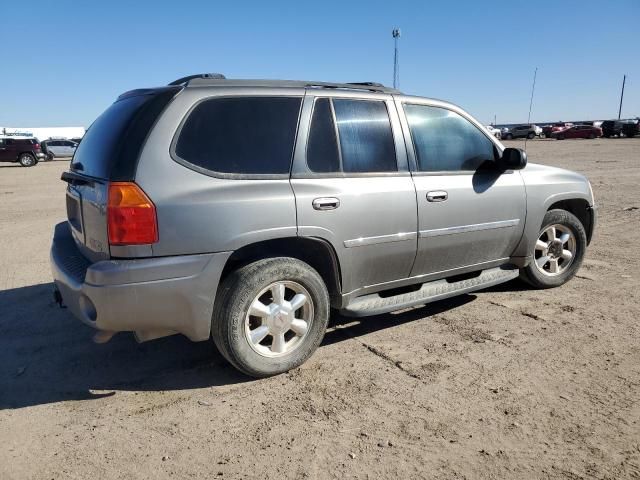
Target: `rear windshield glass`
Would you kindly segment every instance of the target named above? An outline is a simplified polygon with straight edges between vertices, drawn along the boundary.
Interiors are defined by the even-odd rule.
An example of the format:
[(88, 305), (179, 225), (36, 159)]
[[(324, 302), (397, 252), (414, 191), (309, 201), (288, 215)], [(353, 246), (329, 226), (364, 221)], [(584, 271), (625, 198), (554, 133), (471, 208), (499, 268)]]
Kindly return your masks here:
[(160, 113), (180, 88), (167, 88), (150, 93), (126, 97), (114, 103), (94, 121), (87, 131), (75, 152), (71, 166), (72, 170), (95, 178), (106, 179), (114, 181), (129, 181), (134, 179), (138, 157), (148, 134)]

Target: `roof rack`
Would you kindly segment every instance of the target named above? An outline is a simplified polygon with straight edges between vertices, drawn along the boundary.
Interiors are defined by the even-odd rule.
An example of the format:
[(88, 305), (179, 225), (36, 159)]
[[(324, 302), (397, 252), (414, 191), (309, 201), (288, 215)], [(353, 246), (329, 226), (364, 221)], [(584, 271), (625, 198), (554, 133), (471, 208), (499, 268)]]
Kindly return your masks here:
[(305, 81), (283, 80), (240, 79), (228, 79), (220, 74), (199, 74), (182, 78), (173, 82), (168, 85), (205, 86), (235, 86), (258, 87), (280, 87), (303, 88), (324, 88), (335, 89), (364, 90), (373, 92), (392, 93), (402, 93), (397, 90), (375, 82), (359, 82), (343, 83), (327, 82)]
[(217, 73), (205, 73), (201, 74), (196, 74), (183, 77), (176, 80), (168, 84), (170, 86), (176, 86), (184, 84), (194, 79), (216, 79), (221, 80), (226, 78), (223, 74)]

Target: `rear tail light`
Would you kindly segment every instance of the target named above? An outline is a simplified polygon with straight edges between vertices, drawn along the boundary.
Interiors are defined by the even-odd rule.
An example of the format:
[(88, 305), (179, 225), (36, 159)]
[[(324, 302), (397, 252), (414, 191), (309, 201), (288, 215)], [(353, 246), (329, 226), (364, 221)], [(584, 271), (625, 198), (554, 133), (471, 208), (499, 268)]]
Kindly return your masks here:
[(141, 188), (134, 183), (128, 182), (114, 182), (109, 184), (108, 191), (107, 218), (109, 244), (114, 246), (149, 244), (158, 242), (158, 236), (156, 210), (154, 205)]
[(41, 145), (38, 143), (37, 142), (34, 146), (35, 150), (39, 150), (41, 149)]

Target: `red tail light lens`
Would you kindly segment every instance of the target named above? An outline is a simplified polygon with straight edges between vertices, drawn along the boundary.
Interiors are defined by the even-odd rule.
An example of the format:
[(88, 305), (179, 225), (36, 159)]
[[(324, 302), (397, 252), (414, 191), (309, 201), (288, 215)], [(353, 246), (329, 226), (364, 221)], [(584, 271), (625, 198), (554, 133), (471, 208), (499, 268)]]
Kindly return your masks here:
[(114, 182), (109, 184), (108, 191), (107, 218), (109, 243), (116, 246), (150, 244), (158, 241), (157, 219), (155, 206), (139, 186), (130, 182)]
[(39, 150), (41, 149), (41, 145), (38, 143), (37, 142), (34, 146), (35, 150)]

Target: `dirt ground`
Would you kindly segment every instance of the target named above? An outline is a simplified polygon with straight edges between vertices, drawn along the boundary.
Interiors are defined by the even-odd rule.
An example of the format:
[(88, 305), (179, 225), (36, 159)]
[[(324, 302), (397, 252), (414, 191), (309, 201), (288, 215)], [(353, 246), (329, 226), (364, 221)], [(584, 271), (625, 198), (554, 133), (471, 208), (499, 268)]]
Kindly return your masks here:
[(322, 346), (304, 366), (283, 376), (257, 381), (245, 377), (226, 364), (212, 345), (173, 337), (138, 345), (130, 334), (120, 334), (104, 346), (91, 343), (92, 331), (52, 303), (48, 254), (53, 225), (65, 217), (64, 184), (58, 179), (68, 162), (43, 163), (32, 169), (0, 164), (0, 479), (284, 478), (441, 479), (613, 479), (640, 479), (640, 139), (528, 141), (528, 160), (577, 170), (590, 177), (600, 209), (597, 233), (579, 275), (563, 288), (536, 292), (517, 282), (405, 312), (354, 321), (337, 317)]

